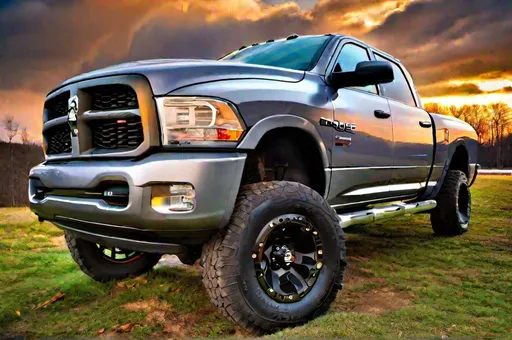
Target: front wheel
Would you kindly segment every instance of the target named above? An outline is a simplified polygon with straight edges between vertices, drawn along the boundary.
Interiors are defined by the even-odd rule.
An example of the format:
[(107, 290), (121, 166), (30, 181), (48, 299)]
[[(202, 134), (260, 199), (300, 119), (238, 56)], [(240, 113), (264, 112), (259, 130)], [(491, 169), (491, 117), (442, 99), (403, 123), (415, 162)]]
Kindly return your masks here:
[(431, 213), (431, 223), (433, 229), (436, 235), (451, 236), (460, 235), (468, 231), (471, 212), (471, 196), (466, 175), (462, 171), (456, 170), (449, 170), (444, 181), (439, 193), (436, 198), (437, 206)]
[(83, 272), (92, 278), (97, 281), (104, 282), (112, 280), (118, 280), (143, 274), (150, 271), (159, 261), (162, 254), (144, 253), (112, 247), (105, 247), (101, 245), (78, 238), (69, 232), (65, 232), (65, 237), (68, 248), (73, 258)]
[(335, 212), (319, 194), (305, 186), (294, 182), (275, 181), (252, 184), (243, 187), (237, 200), (229, 225), (204, 246), (202, 260), (204, 266), (203, 281), (212, 302), (231, 320), (255, 332), (272, 332), (282, 328), (302, 324), (326, 312), (341, 288), (346, 261), (344, 235)]

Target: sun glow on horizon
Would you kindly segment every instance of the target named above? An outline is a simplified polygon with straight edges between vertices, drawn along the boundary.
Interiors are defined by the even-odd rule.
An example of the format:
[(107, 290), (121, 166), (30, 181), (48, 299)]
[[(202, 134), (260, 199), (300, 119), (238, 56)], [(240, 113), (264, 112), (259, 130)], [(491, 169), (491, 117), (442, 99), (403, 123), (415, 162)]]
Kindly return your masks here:
[(487, 105), (493, 103), (499, 102), (503, 102), (507, 104), (512, 107), (512, 94), (492, 93), (488, 94), (471, 95), (451, 96), (429, 97), (422, 97), (422, 103), (438, 103), (444, 105), (454, 105), (458, 107), (465, 105), (470, 105), (474, 104)]
[(468, 83), (477, 85), (480, 90), (487, 92), (499, 91), (506, 87), (512, 86), (512, 80), (505, 78), (500, 79), (484, 80), (481, 79), (461, 80), (453, 80), (449, 81), (449, 85), (459, 86), (464, 84), (468, 84)]

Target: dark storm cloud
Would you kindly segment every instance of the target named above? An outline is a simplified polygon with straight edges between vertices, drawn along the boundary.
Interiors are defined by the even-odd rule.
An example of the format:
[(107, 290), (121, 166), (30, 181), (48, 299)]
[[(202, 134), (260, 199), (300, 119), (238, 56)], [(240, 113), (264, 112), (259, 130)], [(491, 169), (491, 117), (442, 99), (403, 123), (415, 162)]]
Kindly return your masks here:
[(477, 85), (470, 83), (465, 83), (460, 85), (454, 85), (444, 84), (431, 86), (422, 90), (421, 95), (428, 97), (433, 97), (455, 95), (473, 95), (485, 93)]
[(93, 59), (95, 55), (103, 50), (108, 51), (110, 55), (116, 56), (116, 49), (129, 44), (129, 23), (135, 22), (142, 16), (146, 15), (151, 9), (138, 3), (131, 2), (125, 6), (122, 15), (122, 20), (113, 20), (120, 9), (112, 2), (103, 2), (99, 5), (89, 1), (72, 2), (68, 1), (25, 1), (5, 8), (0, 13), (0, 40), (1, 44), (0, 59), (0, 69), (2, 73), (0, 79), (0, 90), (22, 88), (29, 90), (36, 90), (48, 89), (49, 84), (54, 85), (73, 74), (77, 67), (76, 62), (85, 59)]
[(451, 0), (449, 1), (427, 1), (412, 3), (404, 11), (391, 14), (384, 23), (373, 30), (367, 36), (374, 44), (401, 59), (415, 75), (416, 83), (420, 85), (427, 85), (436, 82), (456, 78), (467, 78), (478, 77), (484, 74), (494, 74), (494, 77), (501, 77), (512, 72), (512, 63), (510, 57), (512, 49), (512, 1)]
[(301, 17), (290, 17), (286, 15), (276, 15), (269, 20), (265, 20), (264, 25), (261, 20), (240, 22), (235, 20), (226, 20), (210, 23), (206, 22), (191, 24), (186, 16), (180, 15), (172, 22), (158, 21), (146, 26), (135, 34), (128, 57), (132, 59), (140, 59), (150, 57), (174, 57), (179, 58), (184, 57), (216, 59), (244, 45), (265, 41), (271, 38), (287, 36), (292, 33), (302, 34), (307, 33), (311, 26), (311, 22)]

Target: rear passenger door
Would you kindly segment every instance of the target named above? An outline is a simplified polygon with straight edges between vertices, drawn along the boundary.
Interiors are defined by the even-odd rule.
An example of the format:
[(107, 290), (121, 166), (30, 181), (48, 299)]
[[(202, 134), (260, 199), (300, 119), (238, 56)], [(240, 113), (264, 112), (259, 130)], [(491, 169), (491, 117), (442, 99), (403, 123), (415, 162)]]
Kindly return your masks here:
[(390, 108), (393, 127), (393, 169), (389, 188), (398, 196), (417, 193), (425, 184), (429, 174), (433, 159), (433, 130), (430, 115), (422, 108), (418, 97), (413, 94), (415, 89), (409, 74), (401, 64), (389, 58), (374, 51), (376, 60), (390, 62), (393, 68), (394, 76), (394, 82), (380, 85), (381, 95), (388, 99)]

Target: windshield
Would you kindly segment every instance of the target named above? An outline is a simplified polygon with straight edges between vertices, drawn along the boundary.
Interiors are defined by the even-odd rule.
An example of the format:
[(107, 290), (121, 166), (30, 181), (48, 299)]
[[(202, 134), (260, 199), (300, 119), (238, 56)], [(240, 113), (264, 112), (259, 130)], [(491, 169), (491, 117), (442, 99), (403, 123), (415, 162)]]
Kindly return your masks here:
[(289, 40), (282, 40), (273, 42), (269, 42), (249, 47), (235, 51), (219, 60), (237, 61), (252, 64), (280, 67), (285, 68), (304, 71), (311, 70), (316, 64), (326, 45), (332, 37), (330, 36), (311, 36), (307, 37), (301, 37)]

